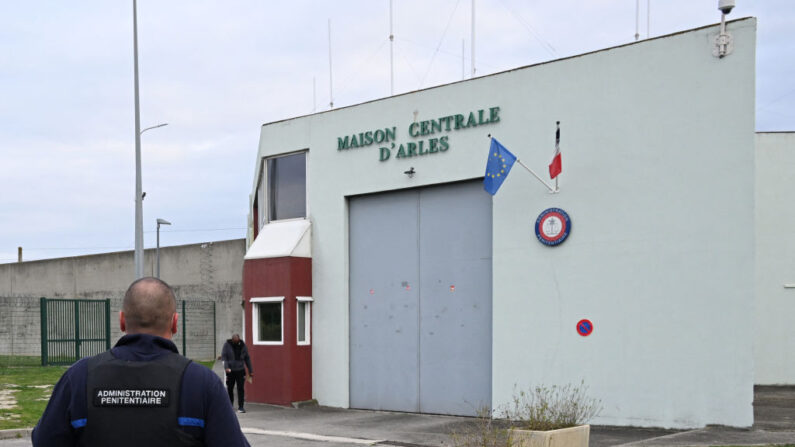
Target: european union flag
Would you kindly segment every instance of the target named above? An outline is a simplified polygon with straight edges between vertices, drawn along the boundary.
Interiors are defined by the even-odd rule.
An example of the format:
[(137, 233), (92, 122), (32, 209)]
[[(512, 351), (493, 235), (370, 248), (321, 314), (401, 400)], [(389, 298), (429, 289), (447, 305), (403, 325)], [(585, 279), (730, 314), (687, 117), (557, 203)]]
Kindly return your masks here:
[(492, 138), (489, 152), (484, 181), (484, 189), (492, 195), (495, 195), (507, 176), (517, 158), (494, 138)]

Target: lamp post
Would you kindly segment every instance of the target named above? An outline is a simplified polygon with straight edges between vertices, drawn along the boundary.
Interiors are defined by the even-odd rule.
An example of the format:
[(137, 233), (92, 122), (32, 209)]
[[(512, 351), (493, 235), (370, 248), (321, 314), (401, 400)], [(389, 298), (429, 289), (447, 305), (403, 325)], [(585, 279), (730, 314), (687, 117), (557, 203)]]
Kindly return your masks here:
[(133, 27), (134, 49), (134, 98), (135, 120), (135, 145), (136, 167), (135, 213), (135, 249), (134, 253), (135, 273), (135, 279), (143, 278), (143, 232), (142, 199), (141, 162), (141, 156), (140, 139), (141, 135), (140, 124), (138, 66), (137, 22), (137, 1), (133, 0)]
[[(162, 123), (157, 125), (145, 128), (139, 132), (136, 138), (136, 224), (135, 233), (136, 237), (135, 256), (135, 261), (136, 279), (143, 277), (144, 263), (143, 251), (142, 202), (144, 195), (141, 184), (141, 163), (140, 136), (146, 131), (166, 126), (169, 123)], [(136, 118), (136, 127), (139, 122)]]
[(160, 279), (160, 258), (159, 254), (160, 242), (159, 234), (161, 225), (171, 225), (171, 223), (161, 218), (157, 218), (156, 223), (157, 221), (157, 237), (156, 260), (156, 277)]
[(141, 134), (146, 131), (155, 128), (165, 126), (166, 123), (140, 130), (140, 115), (139, 92), (138, 59), (137, 18), (137, 0), (133, 0), (133, 23), (134, 57), (134, 100), (135, 122), (135, 154), (136, 168), (135, 201), (135, 248), (134, 253), (135, 275), (135, 279), (142, 278), (144, 269), (143, 230), (142, 199), (143, 201), (141, 167)]

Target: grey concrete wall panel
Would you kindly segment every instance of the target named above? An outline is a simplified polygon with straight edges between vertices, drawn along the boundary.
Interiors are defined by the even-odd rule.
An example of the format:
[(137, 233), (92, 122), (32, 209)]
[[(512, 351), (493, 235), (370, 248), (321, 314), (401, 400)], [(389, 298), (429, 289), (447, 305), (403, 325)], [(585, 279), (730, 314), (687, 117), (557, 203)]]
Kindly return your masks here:
[(351, 199), (350, 207), (350, 407), (357, 408), (419, 412), (418, 379), (418, 303), (419, 279), (416, 261), (418, 257), (418, 191), (368, 196)]
[(755, 383), (765, 385), (795, 385), (795, 333), (792, 329), (792, 317), (795, 313), (795, 239), (795, 207), (791, 206), (795, 198), (795, 132), (775, 132), (771, 133), (758, 133), (756, 138), (755, 177), (755, 226), (756, 296), (755, 307), (756, 321), (754, 333), (754, 353)]
[(483, 191), (480, 182), (476, 182), (359, 197), (350, 200), (350, 329), (351, 357), (350, 406), (355, 408), (465, 415), (475, 415), (479, 408), (491, 405), (491, 197)]
[(0, 355), (39, 355), (41, 343), (40, 338), (40, 304), (38, 299), (16, 298), (0, 297)]
[[(40, 297), (59, 298), (111, 299), (111, 339), (113, 344), (122, 336), (118, 323), (118, 314), (125, 291), (134, 278), (133, 251), (121, 252), (13, 263), (0, 264), (0, 355), (40, 355)], [(195, 359), (211, 359), (219, 355), (222, 343), (242, 327), (242, 267), (245, 250), (245, 239), (178, 246), (161, 247), (161, 277), (174, 288), (179, 301), (186, 300), (187, 330), (186, 346), (188, 356)], [(145, 253), (145, 275), (153, 275), (155, 267), (155, 250), (149, 248)], [(174, 341), (182, 352), (182, 318)], [(213, 333), (212, 302), (216, 306), (215, 333)]]
[(491, 405), (492, 313), (491, 299), (492, 277), (491, 259), (492, 255), (491, 232), (492, 223), (491, 196), (484, 191), (481, 182), (423, 189), (420, 195), (420, 258), (418, 267), (421, 273), (420, 297), (420, 400), (422, 413), (476, 415), (478, 410)]

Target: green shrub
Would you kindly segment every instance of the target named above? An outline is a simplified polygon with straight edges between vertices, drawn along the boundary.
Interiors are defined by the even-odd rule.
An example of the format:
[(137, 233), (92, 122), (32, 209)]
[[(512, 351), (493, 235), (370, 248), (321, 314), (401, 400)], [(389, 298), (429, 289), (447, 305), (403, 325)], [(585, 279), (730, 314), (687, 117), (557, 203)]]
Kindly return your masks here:
[(527, 391), (522, 390), (514, 393), (513, 401), (502, 413), (503, 417), (509, 421), (512, 427), (527, 430), (552, 430), (586, 424), (600, 413), (602, 408), (601, 401), (587, 396), (588, 387), (582, 381), (579, 385), (550, 386), (537, 386)]
[(494, 412), (488, 407), (481, 408), (474, 420), (451, 433), (452, 447), (513, 447), (514, 443), (511, 429), (536, 430), (551, 430), (585, 424), (598, 415), (602, 408), (601, 401), (592, 398), (587, 395), (588, 388), (582, 381), (579, 385), (551, 386), (538, 386), (528, 391), (515, 391), (510, 405)]

